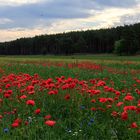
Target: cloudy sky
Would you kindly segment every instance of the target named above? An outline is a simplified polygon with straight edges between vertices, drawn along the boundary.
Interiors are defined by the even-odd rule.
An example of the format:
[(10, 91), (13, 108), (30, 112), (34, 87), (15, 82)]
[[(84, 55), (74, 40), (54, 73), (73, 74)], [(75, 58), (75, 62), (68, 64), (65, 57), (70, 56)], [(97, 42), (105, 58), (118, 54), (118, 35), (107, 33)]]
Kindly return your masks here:
[(54, 33), (65, 32), (73, 30), (80, 30), (93, 29), (106, 28), (120, 25), (129, 24), (140, 22), (140, 0), (0, 0), (0, 42), (7, 41), (22, 37), (26, 37), (38, 35), (43, 34), (50, 34)]

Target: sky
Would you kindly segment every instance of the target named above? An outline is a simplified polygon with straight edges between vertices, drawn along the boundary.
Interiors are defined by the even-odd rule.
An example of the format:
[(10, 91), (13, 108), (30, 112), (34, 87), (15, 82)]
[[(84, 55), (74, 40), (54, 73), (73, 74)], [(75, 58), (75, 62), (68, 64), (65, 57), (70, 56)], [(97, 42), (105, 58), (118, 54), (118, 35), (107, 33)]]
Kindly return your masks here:
[(8, 41), (23, 37), (32, 37), (38, 35), (44, 34), (48, 34), (61, 33), (70, 31), (81, 30), (95, 29), (106, 28), (114, 27), (127, 24), (131, 24), (140, 22), (140, 0), (0, 0), (0, 42)]

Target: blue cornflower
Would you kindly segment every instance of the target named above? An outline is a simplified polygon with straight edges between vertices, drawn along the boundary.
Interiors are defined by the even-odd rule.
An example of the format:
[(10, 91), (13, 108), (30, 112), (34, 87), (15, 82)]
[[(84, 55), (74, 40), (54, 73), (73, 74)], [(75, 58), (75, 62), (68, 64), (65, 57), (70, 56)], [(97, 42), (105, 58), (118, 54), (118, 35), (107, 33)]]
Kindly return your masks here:
[(8, 134), (9, 130), (8, 128), (4, 128), (3, 130), (6, 134), (7, 132)]
[(91, 126), (93, 124), (90, 122), (88, 122), (88, 126)]
[(82, 105), (81, 104), (80, 109), (84, 110), (86, 108), (84, 107), (86, 106)]
[(90, 122), (93, 123), (94, 121), (93, 117), (92, 119), (91, 117)]

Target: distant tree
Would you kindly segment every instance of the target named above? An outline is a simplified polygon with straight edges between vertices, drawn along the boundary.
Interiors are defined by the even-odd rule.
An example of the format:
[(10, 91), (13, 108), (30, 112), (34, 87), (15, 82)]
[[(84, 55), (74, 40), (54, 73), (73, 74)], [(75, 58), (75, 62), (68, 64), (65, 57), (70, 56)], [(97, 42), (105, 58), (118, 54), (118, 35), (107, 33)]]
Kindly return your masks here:
[(86, 42), (84, 38), (83, 38), (81, 35), (76, 43), (75, 41), (74, 48), (74, 52), (77, 53), (81, 53), (86, 52), (87, 48)]
[(71, 38), (72, 37), (64, 37), (64, 36), (60, 38), (57, 45), (57, 48), (59, 48), (59, 51), (62, 53), (60, 54), (69, 55), (73, 53), (73, 49), (72, 46), (73, 42)]
[(130, 25), (132, 26), (127, 26), (127, 24), (124, 28), (123, 33), (122, 35), (125, 40), (126, 53), (127, 55), (131, 55), (135, 54), (138, 50), (139, 42), (138, 41), (139, 39), (137, 37), (137, 31), (134, 30), (134, 28), (135, 26)]
[(125, 45), (125, 40), (124, 39), (120, 39), (122, 40), (115, 41), (114, 47), (115, 45), (114, 52), (115, 53), (118, 55), (124, 55), (126, 50)]
[[(136, 40), (131, 40), (131, 42), (127, 41), (129, 40), (124, 39), (120, 39), (122, 40), (115, 41), (115, 45), (114, 52), (119, 55), (132, 55), (136, 54), (136, 53), (138, 50), (138, 41)], [(129, 42), (130, 44), (127, 43)]]
[(119, 55), (128, 55), (135, 54), (138, 50), (140, 53), (140, 23), (136, 23), (138, 24), (120, 26), (115, 28), (102, 29), (96, 30), (78, 31), (74, 31), (72, 32), (47, 35), (42, 35), (36, 36), (32, 38), (22, 38), (12, 41), (1, 43), (0, 44), (0, 54), (11, 55), (23, 55), (30, 54), (28, 55), (49, 54), (53, 54), (58, 55), (62, 54), (69, 55), (75, 53), (94, 53), (92, 54), (99, 53), (112, 53), (114, 49)]

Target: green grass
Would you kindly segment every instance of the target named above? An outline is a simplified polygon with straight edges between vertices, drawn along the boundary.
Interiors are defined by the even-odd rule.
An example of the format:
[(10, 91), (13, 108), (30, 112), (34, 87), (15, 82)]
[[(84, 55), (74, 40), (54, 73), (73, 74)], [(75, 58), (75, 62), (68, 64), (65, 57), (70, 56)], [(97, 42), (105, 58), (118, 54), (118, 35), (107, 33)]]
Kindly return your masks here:
[(53, 60), (51, 59), (56, 60), (65, 60), (63, 59), (74, 60), (72, 59), (76, 60), (78, 59), (79, 60), (94, 60), (92, 61), (97, 60), (112, 60), (116, 61), (114, 60), (119, 61), (117, 60), (126, 61), (139, 61), (140, 59), (140, 57), (138, 56), (117, 56), (112, 54), (96, 55), (92, 55), (87, 54), (83, 55), (71, 55), (67, 56), (59, 55), (17, 55), (5, 56), (1, 55), (0, 58), (0, 60), (4, 59), (5, 60), (10, 60), (8, 59), (17, 60), (22, 60), (20, 61), (29, 60)]
[[(130, 112), (129, 121), (123, 121), (119, 118), (115, 118), (110, 115), (113, 110), (118, 111), (120, 114), (123, 110), (123, 108), (116, 108), (115, 104), (113, 104), (111, 109), (106, 109), (106, 104), (102, 104), (98, 102), (98, 97), (114, 98), (114, 94), (111, 92), (104, 93), (104, 87), (94, 87), (102, 92), (101, 94), (96, 96), (90, 97), (86, 92), (84, 96), (78, 93), (81, 92), (75, 89), (77, 88), (64, 90), (58, 89), (60, 94), (54, 95), (48, 95), (49, 90), (45, 88), (43, 92), (39, 90), (40, 85), (37, 84), (35, 87), (36, 95), (29, 95), (29, 99), (33, 99), (36, 101), (36, 105), (29, 108), (26, 104), (25, 106), (25, 101), (18, 103), (16, 98), (16, 96), (21, 94), (20, 90), (26, 87), (31, 84), (31, 80), (26, 81), (26, 85), (19, 89), (16, 87), (12, 86), (8, 89), (12, 89), (14, 93), (12, 96), (13, 100), (9, 101), (3, 97), (4, 91), (7, 90), (4, 86), (8, 83), (12, 84), (11, 81), (6, 83), (5, 84), (1, 78), (1, 88), (4, 90), (0, 96), (3, 100), (3, 105), (1, 106), (0, 115), (5, 111), (10, 111), (17, 107), (18, 113), (16, 116), (10, 115), (3, 115), (4, 117), (1, 122), (0, 131), (0, 138), (3, 140), (15, 139), (20, 140), (27, 140), (25, 139), (34, 140), (53, 140), (114, 140), (139, 140), (140, 136), (136, 133), (137, 129), (140, 129), (140, 122), (139, 117), (134, 112)], [(0, 56), (0, 77), (4, 76), (8, 79), (7, 75), (12, 74), (12, 73), (18, 76), (24, 73), (31, 75), (32, 78), (34, 74), (38, 74), (40, 76), (39, 81), (50, 78), (56, 83), (56, 77), (65, 76), (66, 79), (70, 77), (83, 81), (83, 80), (87, 82), (83, 88), (87, 90), (86, 85), (90, 90), (93, 86), (89, 81), (93, 79), (105, 80), (107, 86), (112, 87), (116, 90), (120, 91), (125, 90), (125, 93), (118, 100), (124, 102), (123, 98), (125, 97), (127, 93), (131, 93), (135, 98), (135, 100), (131, 102), (125, 102), (125, 105), (137, 105), (139, 98), (135, 91), (136, 88), (140, 89), (140, 85), (133, 79), (136, 78), (140, 79), (139, 70), (139, 62), (140, 58), (138, 56), (130, 57), (121, 57), (110, 55), (105, 55), (101, 56), (97, 55), (76, 55), (72, 56)], [(14, 119), (21, 118), (25, 121), (29, 116), (35, 117), (30, 125), (26, 126), (22, 123), (21, 127), (15, 128), (11, 128), (11, 123), (12, 125)], [(44, 124), (44, 116), (48, 114), (52, 114), (52, 119), (56, 121), (56, 125), (53, 127), (49, 127)], [(80, 64), (84, 63), (94, 67), (94, 63), (101, 65), (101, 69), (92, 69), (89, 67), (79, 69), (78, 66), (79, 62)], [(97, 111), (91, 111), (90, 108), (93, 107), (100, 107), (105, 108), (107, 112)], [(128, 128), (133, 121), (136, 121), (139, 127), (135, 129), (130, 129)], [(37, 115), (33, 113), (36, 108), (41, 108), (41, 114)], [(71, 94), (70, 100), (66, 101), (64, 98), (66, 94)], [(91, 99), (95, 98), (97, 102), (95, 104), (91, 103)], [(10, 132), (4, 133), (3, 128), (8, 128)], [(62, 62), (64, 65), (60, 67), (56, 66), (56, 64)], [(68, 67), (70, 63), (76, 66), (72, 68)], [(132, 69), (136, 71), (135, 73), (132, 73)], [(132, 86), (137, 83), (136, 87)], [(50, 66), (46, 66), (49, 62)], [(82, 88), (78, 84), (77, 87)], [(28, 114), (25, 114), (27, 110)], [(93, 122), (90, 122), (91, 118)]]

